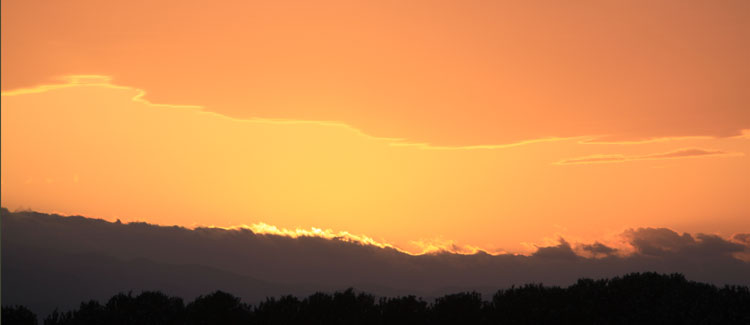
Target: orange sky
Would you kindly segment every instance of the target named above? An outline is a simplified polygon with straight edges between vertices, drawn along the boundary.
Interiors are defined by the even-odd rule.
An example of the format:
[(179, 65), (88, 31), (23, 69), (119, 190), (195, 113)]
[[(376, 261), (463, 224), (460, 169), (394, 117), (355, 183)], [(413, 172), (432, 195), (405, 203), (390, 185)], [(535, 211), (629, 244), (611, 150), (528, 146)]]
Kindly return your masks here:
[(491, 1), (331, 1), (323, 2), (285, 1), (221, 3), (190, 1), (2, 1), (2, 206), (167, 224), (228, 226), (263, 223), (284, 228), (326, 228), (360, 234), (418, 253), (420, 245), (457, 243), (493, 251), (526, 252), (531, 246), (563, 235), (570, 240), (605, 240), (629, 227), (669, 227), (680, 231), (730, 234), (750, 230), (750, 161), (750, 8), (750, 1), (507, 2)]

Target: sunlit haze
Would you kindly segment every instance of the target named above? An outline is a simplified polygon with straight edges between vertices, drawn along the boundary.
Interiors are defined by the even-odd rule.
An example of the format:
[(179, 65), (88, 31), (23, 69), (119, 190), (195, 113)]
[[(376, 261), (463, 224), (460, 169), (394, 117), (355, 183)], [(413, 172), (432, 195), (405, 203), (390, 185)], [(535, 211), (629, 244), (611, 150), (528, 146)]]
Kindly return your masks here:
[(1, 199), (5, 208), (188, 227), (246, 227), (258, 233), (335, 238), (417, 254), (441, 251), (529, 254), (564, 237), (570, 243), (601, 242), (614, 247), (623, 245), (622, 232), (641, 227), (664, 227), (680, 232), (714, 234), (729, 238), (750, 228), (750, 1), (234, 1), (211, 6), (200, 1), (10, 1), (2, 1)]

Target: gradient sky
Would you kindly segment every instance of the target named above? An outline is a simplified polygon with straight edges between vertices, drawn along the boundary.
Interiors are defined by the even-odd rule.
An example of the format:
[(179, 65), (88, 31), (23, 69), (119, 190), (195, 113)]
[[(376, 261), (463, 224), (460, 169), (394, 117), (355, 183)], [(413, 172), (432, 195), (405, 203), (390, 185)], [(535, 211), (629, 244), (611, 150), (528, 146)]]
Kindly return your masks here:
[(467, 253), (479, 248), (492, 252), (528, 252), (563, 235), (568, 241), (616, 242), (625, 228), (666, 227), (687, 232), (729, 235), (750, 230), (750, 44), (750, 1), (507, 1), (267, 1), (208, 2), (194, 1), (2, 1), (2, 203), (5, 207), (184, 226), (209, 225), (227, 227), (262, 223), (288, 229), (315, 227), (364, 235), (415, 253), (438, 246)]

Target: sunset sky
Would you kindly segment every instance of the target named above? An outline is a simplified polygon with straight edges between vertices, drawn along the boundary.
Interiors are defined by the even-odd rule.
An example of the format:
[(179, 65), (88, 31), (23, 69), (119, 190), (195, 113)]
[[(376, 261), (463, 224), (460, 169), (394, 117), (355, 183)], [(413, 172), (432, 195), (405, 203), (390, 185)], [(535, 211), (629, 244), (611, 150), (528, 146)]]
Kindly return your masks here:
[(165, 225), (234, 227), (247, 226), (258, 231), (305, 230), (335, 237), (341, 232), (414, 254), (442, 249), (456, 252), (529, 253), (562, 237), (570, 242), (621, 245), (624, 230), (641, 227), (665, 227), (680, 232), (715, 234), (727, 237), (750, 229), (750, 1), (227, 1), (54, 1), (8, 0), (2, 2), (1, 194), (3, 207)]

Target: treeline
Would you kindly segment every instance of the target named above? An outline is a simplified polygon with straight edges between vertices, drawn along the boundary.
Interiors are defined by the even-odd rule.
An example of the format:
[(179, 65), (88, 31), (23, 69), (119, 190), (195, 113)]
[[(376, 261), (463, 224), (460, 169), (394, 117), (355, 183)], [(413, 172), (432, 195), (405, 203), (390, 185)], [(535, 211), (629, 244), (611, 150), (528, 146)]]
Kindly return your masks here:
[[(82, 302), (78, 309), (64, 312), (55, 311), (42, 320), (44, 325), (69, 324), (549, 324), (556, 323), (601, 324), (622, 323), (626, 324), (643, 323), (676, 324), (704, 323), (711, 324), (750, 324), (750, 290), (744, 286), (726, 286), (722, 288), (707, 284), (688, 281), (681, 274), (633, 273), (625, 276), (599, 280), (583, 279), (566, 288), (530, 284), (499, 291), (488, 301), (484, 301), (479, 293), (470, 292), (445, 295), (430, 303), (414, 296), (382, 298), (350, 289), (332, 294), (317, 293), (302, 299), (292, 296), (269, 298), (255, 306), (243, 303), (238, 297), (219, 291), (197, 298), (186, 305), (180, 297), (172, 297), (160, 292), (144, 292), (138, 295), (119, 293), (104, 304), (94, 301)], [(9, 306), (2, 309), (2, 324), (37, 324), (37, 317), (23, 306)]]

